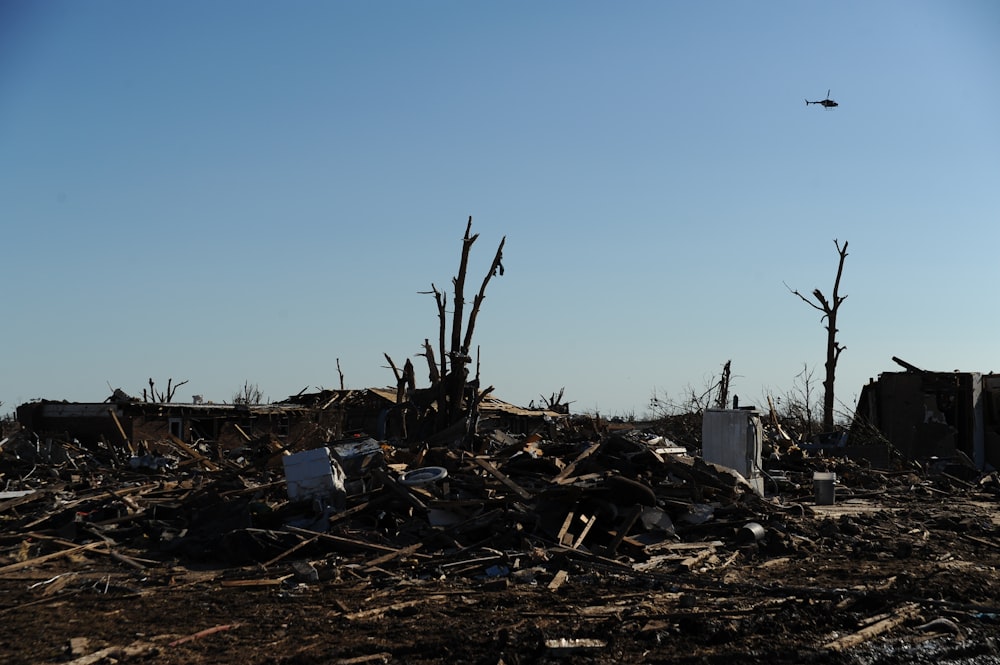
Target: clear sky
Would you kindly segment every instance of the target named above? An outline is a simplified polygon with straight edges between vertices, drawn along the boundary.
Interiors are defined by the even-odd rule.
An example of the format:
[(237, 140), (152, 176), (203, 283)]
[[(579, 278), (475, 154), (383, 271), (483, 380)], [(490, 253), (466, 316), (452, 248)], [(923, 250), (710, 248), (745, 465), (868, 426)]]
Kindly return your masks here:
[[(0, 412), (36, 398), (101, 402), (115, 387), (139, 395), (152, 377), (159, 389), (186, 379), (174, 399), (228, 401), (249, 381), (274, 402), (300, 391), (339, 387), (338, 358), (347, 388), (392, 384), (383, 354), (416, 362), (419, 384), (427, 385), (420, 343), (438, 334), (431, 284), (450, 292), (468, 216), (478, 234), (468, 275), (472, 296), (505, 235), (504, 275), (491, 281), (476, 330), (482, 378), (503, 399), (523, 405), (564, 388), (574, 411), (644, 415), (652, 395), (669, 400), (706, 388), (732, 360), (732, 390), (744, 405), (791, 392), (805, 367), (821, 382), (826, 340), (820, 315), (788, 291), (831, 293), (838, 258), (834, 240), (850, 242), (841, 289), (838, 398), (850, 405), (868, 378), (899, 369), (892, 355), (930, 370), (1000, 371), (997, 251), (1000, 246), (1000, 4), (992, 0), (843, 2), (517, 1), (17, 1), (0, 2), (0, 220), (3, 243)], [(829, 91), (839, 108), (804, 105)]]

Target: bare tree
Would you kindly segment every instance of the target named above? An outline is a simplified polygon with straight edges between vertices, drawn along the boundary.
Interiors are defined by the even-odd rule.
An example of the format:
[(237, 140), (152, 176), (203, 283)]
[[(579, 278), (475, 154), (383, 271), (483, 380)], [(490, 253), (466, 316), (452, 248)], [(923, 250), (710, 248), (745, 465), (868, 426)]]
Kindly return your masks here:
[(834, 242), (839, 255), (838, 267), (831, 298), (827, 299), (818, 287), (812, 291), (813, 300), (806, 297), (796, 290), (789, 290), (803, 301), (824, 315), (820, 318), (826, 322), (827, 337), (824, 388), (823, 415), (823, 431), (832, 431), (834, 427), (834, 410), (835, 402), (834, 389), (836, 366), (842, 351), (847, 349), (837, 341), (837, 317), (839, 308), (847, 296), (840, 296), (839, 289), (844, 265), (847, 255), (848, 241), (844, 242), (842, 247), (836, 238)]
[(731, 360), (727, 360), (723, 367), (722, 375), (717, 385), (718, 389), (717, 397), (715, 403), (716, 408), (721, 409), (725, 409), (728, 404), (729, 391), (731, 375)]
[(175, 384), (172, 383), (172, 378), (168, 378), (167, 387), (166, 392), (156, 392), (155, 385), (153, 378), (148, 378), (149, 388), (149, 397), (147, 398), (146, 389), (143, 390), (143, 401), (150, 401), (164, 403), (168, 403), (172, 402), (177, 389), (188, 382), (188, 380), (181, 381)]
[(819, 423), (816, 415), (814, 370), (804, 363), (801, 372), (796, 375), (792, 390), (788, 391), (784, 398), (778, 397), (778, 401), (782, 407), (781, 418), (805, 438), (810, 439), (816, 432), (815, 430)]
[(244, 386), (232, 396), (232, 404), (253, 405), (258, 405), (262, 403), (263, 397), (263, 393), (257, 384), (250, 384), (246, 380)]
[(563, 386), (558, 393), (553, 393), (547, 398), (543, 395), (539, 396), (542, 401), (541, 408), (559, 413), (569, 414), (569, 405), (573, 402), (563, 402), (565, 389)]
[[(729, 399), (731, 378), (731, 360), (727, 360), (722, 369), (722, 373), (717, 381), (712, 376), (707, 379), (705, 385), (700, 391), (689, 384), (685, 389), (687, 396), (681, 401), (672, 400), (665, 393), (662, 398), (654, 391), (649, 404), (651, 411), (651, 417), (660, 418), (685, 413), (692, 413), (701, 414), (706, 410), (712, 408), (726, 408)], [(734, 395), (734, 407), (738, 398)]]
[(430, 293), (434, 296), (439, 319), (438, 354), (428, 339), (424, 338), (422, 355), (426, 359), (431, 385), (429, 389), (415, 390), (415, 371), (409, 360), (401, 371), (388, 354), (384, 354), (397, 381), (397, 403), (402, 404), (405, 397), (416, 406), (418, 413), (425, 413), (428, 407), (434, 406), (434, 430), (439, 432), (465, 421), (470, 422), (475, 419), (480, 401), (493, 390), (492, 386), (483, 389), (479, 388), (479, 373), (477, 360), (475, 379), (469, 380), (469, 366), (474, 360), (471, 354), (472, 340), (477, 318), (484, 300), (487, 286), (493, 276), (503, 275), (502, 254), (505, 238), (501, 239), (492, 263), (481, 284), (467, 317), (465, 313), (465, 286), (471, 248), (479, 234), (471, 234), (472, 217), (470, 215), (463, 240), (458, 275), (451, 280), (454, 289), (450, 337), (448, 333), (447, 296), (432, 283)]

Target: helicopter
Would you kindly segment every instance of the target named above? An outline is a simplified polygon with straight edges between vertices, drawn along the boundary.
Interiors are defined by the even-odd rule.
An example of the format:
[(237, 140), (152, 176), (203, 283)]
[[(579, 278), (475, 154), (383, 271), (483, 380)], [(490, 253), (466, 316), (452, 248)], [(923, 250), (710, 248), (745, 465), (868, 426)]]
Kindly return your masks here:
[(838, 103), (831, 99), (830, 98), (830, 91), (829, 89), (827, 95), (824, 100), (818, 101), (809, 101), (807, 98), (805, 101), (806, 105), (812, 104), (816, 104), (821, 105), (828, 109), (833, 108), (838, 106)]

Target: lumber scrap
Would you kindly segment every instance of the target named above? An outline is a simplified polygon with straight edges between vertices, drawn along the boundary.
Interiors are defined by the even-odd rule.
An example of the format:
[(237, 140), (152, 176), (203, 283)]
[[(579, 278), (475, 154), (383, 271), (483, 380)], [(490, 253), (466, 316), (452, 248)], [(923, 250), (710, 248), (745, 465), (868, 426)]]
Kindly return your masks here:
[(555, 591), (568, 579), (568, 572), (564, 569), (560, 569), (549, 583), (547, 587), (549, 591)]
[(266, 568), (274, 564), (302, 548), (307, 546), (319, 539), (320, 534), (316, 533), (315, 535), (306, 538), (290, 548), (280, 553), (271, 559), (263, 563), (262, 566)]
[(486, 459), (478, 457), (472, 457), (471, 460), (497, 479), (505, 486), (512, 490), (522, 499), (532, 499), (532, 494), (520, 486), (499, 470), (493, 463)]
[(366, 572), (374, 570), (383, 564), (401, 557), (412, 555), (423, 546), (423, 543), (418, 543), (383, 555), (367, 563), (364, 568)]
[(206, 468), (211, 471), (217, 471), (220, 467), (214, 463), (188, 444), (172, 433), (169, 433), (168, 436), (171, 441), (185, 453), (202, 464)]
[(414, 508), (422, 513), (428, 513), (428, 507), (407, 487), (400, 483), (388, 473), (379, 467), (372, 470), (372, 475), (381, 482), (383, 486), (404, 500)]
[(184, 643), (205, 637), (216, 633), (233, 629), (240, 627), (241, 623), (218, 625), (175, 640), (169, 643), (169, 646), (174, 647)]
[(159, 647), (154, 643), (138, 640), (126, 646), (110, 646), (80, 657), (68, 662), (66, 665), (96, 665), (103, 662), (117, 662), (121, 659), (145, 658), (154, 655), (159, 651)]
[(570, 527), (571, 526), (575, 516), (575, 512), (571, 510), (568, 512), (556, 537), (556, 541), (561, 544), (565, 545), (572, 542), (572, 537), (570, 536), (569, 543), (566, 540), (567, 534)]
[(555, 484), (565, 484), (575, 471), (577, 466), (596, 452), (602, 447), (603, 443), (597, 442), (589, 446), (583, 451), (571, 462), (563, 468), (559, 474), (552, 478), (551, 482)]
[(363, 610), (345, 615), (344, 618), (350, 621), (362, 619), (369, 619), (383, 615), (387, 613), (421, 605), (427, 603), (439, 603), (447, 600), (449, 596), (442, 594), (436, 594), (427, 596), (419, 599), (400, 602), (385, 606)]
[(833, 651), (841, 651), (853, 647), (887, 632), (913, 618), (917, 616), (920, 607), (915, 603), (908, 603), (898, 607), (893, 615), (870, 624), (853, 633), (824, 644), (822, 648)]
[[(401, 550), (371, 542), (353, 539), (326, 533), (319, 533), (296, 527), (286, 525), (284, 530), (302, 535), (313, 536), (317, 536), (321, 540), (332, 544), (343, 545), (353, 549), (377, 551), (387, 554), (393, 554), (398, 556)], [(431, 558), (429, 555), (413, 554), (417, 557), (427, 559)], [(401, 548), (404, 550), (409, 548)]]
[(579, 549), (588, 534), (596, 522), (598, 517), (595, 515), (588, 518), (584, 527), (579, 535), (574, 542), (572, 546), (573, 549)]
[(131, 453), (135, 454), (136, 450), (126, 434), (122, 425), (116, 413), (115, 408), (108, 408), (108, 412), (112, 419), (124, 443)]
[(36, 557), (4, 566), (0, 568), (0, 575), (12, 572), (33, 566), (51, 560), (67, 556), (77, 553), (89, 551), (101, 547), (107, 547), (107, 544), (103, 542), (95, 542)]
[(44, 490), (31, 491), (21, 496), (8, 499), (4, 501), (0, 501), (0, 514), (21, 505), (39, 500), (50, 495), (50, 491)]
[(223, 587), (252, 587), (275, 586), (281, 585), (285, 581), (293, 577), (292, 573), (275, 578), (260, 578), (236, 580), (224, 580), (219, 584)]

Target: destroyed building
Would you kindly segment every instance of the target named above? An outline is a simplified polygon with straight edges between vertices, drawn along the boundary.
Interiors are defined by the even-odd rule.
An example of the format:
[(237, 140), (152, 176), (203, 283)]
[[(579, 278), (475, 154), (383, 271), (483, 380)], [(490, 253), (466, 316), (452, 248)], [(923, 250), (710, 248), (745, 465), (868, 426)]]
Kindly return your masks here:
[[(316, 444), (364, 433), (380, 440), (401, 440), (400, 432), (392, 431), (391, 415), (398, 414), (409, 421), (409, 431), (417, 433), (416, 412), (397, 402), (397, 391), (392, 388), (367, 388), (355, 390), (325, 390), (291, 396), (282, 402), (269, 404), (228, 404), (157, 402), (110, 398), (104, 402), (90, 403), (44, 400), (25, 403), (17, 408), (17, 420), (22, 428), (35, 434), (42, 440), (53, 439), (89, 446), (104, 444), (131, 446), (136, 441), (168, 439), (185, 444), (208, 445), (226, 450), (254, 441), (268, 439), (301, 446), (310, 443)], [(479, 429), (493, 428), (519, 434), (546, 430), (555, 420), (566, 418), (568, 414), (546, 409), (527, 409), (488, 395), (479, 404)]]
[(894, 357), (894, 361), (904, 367), (905, 371), (881, 373), (878, 378), (864, 386), (860, 395), (849, 442), (871, 441), (873, 432), (890, 444), (896, 453), (906, 459), (952, 458), (963, 456), (979, 469), (1000, 468), (1000, 374), (958, 371), (946, 372), (927, 371)]

